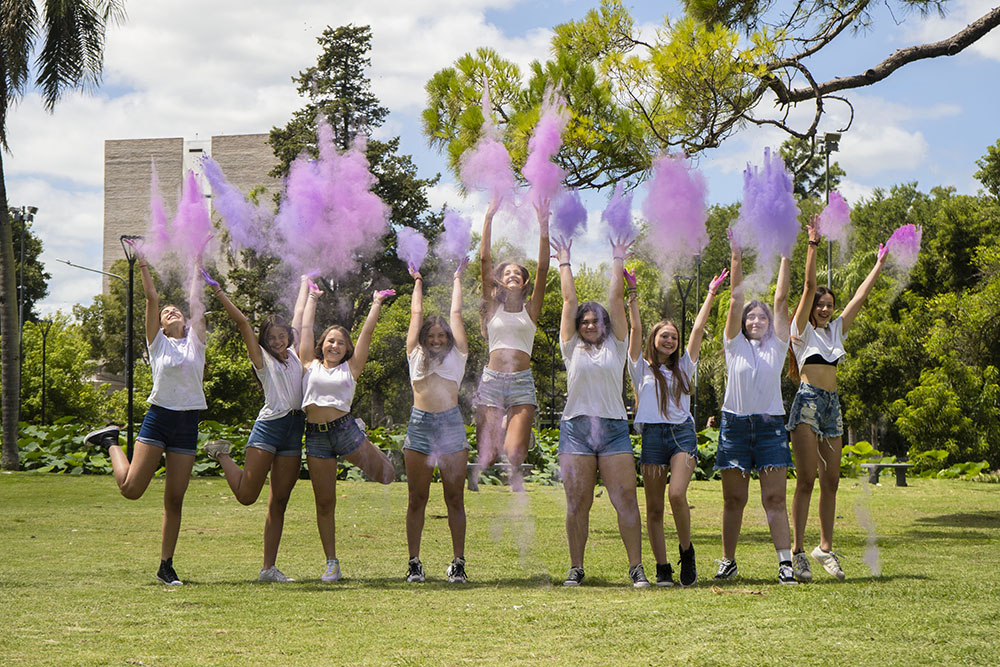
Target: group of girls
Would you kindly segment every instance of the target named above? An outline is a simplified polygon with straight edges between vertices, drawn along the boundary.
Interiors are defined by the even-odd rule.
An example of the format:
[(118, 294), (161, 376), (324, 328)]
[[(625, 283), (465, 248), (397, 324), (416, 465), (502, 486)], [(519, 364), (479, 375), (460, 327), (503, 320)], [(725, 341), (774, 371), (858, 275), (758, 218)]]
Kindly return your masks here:
[[(534, 284), (526, 267), (511, 263), (491, 265), (491, 225), (499, 205), (492, 204), (485, 217), (480, 252), (483, 294), (481, 326), (489, 354), (475, 397), (480, 470), (503, 454), (511, 464), (513, 490), (524, 490), (519, 468), (527, 456), (536, 404), (530, 361), (551, 251), (559, 264), (561, 293), (560, 346), (567, 370), (567, 398), (561, 421), (558, 450), (565, 492), (570, 568), (563, 585), (576, 587), (584, 581), (584, 554), (598, 473), (614, 507), (628, 560), (628, 578), (635, 587), (649, 587), (641, 557), (641, 529), (634, 460), (622, 388), (626, 365), (636, 393), (635, 423), (642, 440), (640, 467), (645, 488), (646, 521), (659, 587), (674, 584), (664, 536), (664, 495), (669, 499), (678, 539), (681, 586), (690, 586), (698, 579), (686, 491), (695, 468), (698, 445), (689, 403), (702, 340), (716, 294), (728, 272), (713, 278), (684, 349), (674, 322), (656, 322), (643, 341), (635, 277), (623, 267), (632, 242), (611, 239), (612, 265), (608, 309), (596, 302), (577, 303), (569, 241), (549, 239), (547, 205), (538, 207), (539, 259)], [(811, 554), (832, 576), (845, 577), (831, 545), (843, 432), (836, 386), (836, 364), (844, 354), (843, 339), (885, 264), (885, 248), (879, 247), (876, 264), (840, 317), (833, 319), (834, 295), (829, 289), (816, 287), (817, 232), (810, 225), (805, 284), (793, 320), (788, 315), (789, 259), (782, 256), (773, 309), (757, 300), (744, 304), (740, 247), (731, 238), (731, 291), (723, 343), (727, 372), (716, 466), (721, 472), (723, 492), (722, 556), (715, 579), (737, 576), (735, 554), (752, 471), (759, 475), (762, 501), (779, 563), (779, 582), (791, 584), (812, 579), (803, 544), (812, 488), (819, 477), (821, 541)], [(303, 275), (291, 325), (275, 317), (265, 318), (258, 333), (208, 274), (205, 279), (242, 336), (266, 400), (249, 437), (242, 470), (229, 456), (229, 442), (207, 443), (206, 452), (219, 463), (236, 498), (245, 505), (256, 501), (269, 471), (271, 478), (260, 581), (291, 581), (275, 566), (285, 509), (299, 472), (303, 436), (326, 567), (321, 581), (337, 581), (342, 575), (336, 553), (335, 521), (337, 458), (344, 458), (384, 485), (395, 479), (388, 456), (373, 446), (350, 411), (356, 383), (368, 357), (372, 335), (386, 291), (376, 292), (356, 344), (343, 326), (330, 326), (314, 340), (315, 307), (322, 291)], [(414, 400), (403, 449), (408, 489), (406, 532), (409, 555), (406, 582), (424, 582), (420, 544), (433, 469), (440, 470), (454, 553), (445, 574), (450, 582), (466, 582), (464, 486), (469, 448), (458, 400), (469, 349), (461, 310), (463, 261), (454, 274), (449, 317), (423, 317), (423, 276), (411, 267), (414, 285), (406, 349)], [(169, 586), (181, 583), (172, 565), (184, 495), (194, 462), (199, 411), (207, 408), (201, 384), (205, 358), (204, 317), (188, 322), (174, 305), (161, 308), (144, 258), (139, 260), (146, 300), (146, 334), (154, 384), (131, 463), (119, 446), (117, 428), (96, 430), (84, 440), (109, 451), (117, 484), (125, 498), (140, 498), (166, 452), (165, 508), (158, 579)], [(781, 373), (790, 344), (792, 355), (790, 375), (802, 379), (786, 425), (780, 391)], [(790, 433), (798, 471), (793, 503), (794, 553), (785, 503)]]

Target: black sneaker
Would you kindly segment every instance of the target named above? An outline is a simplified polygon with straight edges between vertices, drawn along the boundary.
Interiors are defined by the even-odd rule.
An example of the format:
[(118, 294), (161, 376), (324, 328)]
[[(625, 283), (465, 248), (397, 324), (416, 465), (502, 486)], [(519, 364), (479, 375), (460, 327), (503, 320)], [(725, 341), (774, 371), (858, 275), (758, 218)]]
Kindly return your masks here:
[(408, 565), (408, 572), (405, 581), (412, 583), (417, 582), (417, 583), (425, 581), (424, 572), (419, 558), (414, 557), (409, 560)]
[(82, 440), (84, 446), (96, 447), (101, 449), (106, 452), (110, 446), (118, 444), (118, 440), (120, 431), (118, 427), (114, 426), (106, 426), (91, 432), (84, 436)]
[(680, 575), (679, 579), (681, 586), (686, 587), (693, 585), (697, 579), (697, 573), (695, 557), (695, 551), (692, 543), (686, 551), (679, 546), (680, 558)]
[(799, 582), (795, 579), (793, 567), (791, 561), (784, 561), (779, 564), (778, 575), (778, 580), (781, 585), (795, 585)]
[(467, 577), (465, 569), (465, 559), (462, 557), (456, 557), (446, 571), (449, 583), (467, 583)]
[(579, 586), (582, 582), (585, 576), (583, 567), (571, 567), (563, 584), (565, 586)]
[(650, 583), (645, 575), (643, 565), (640, 563), (629, 568), (628, 576), (635, 588), (645, 588), (650, 586)]
[(714, 579), (719, 580), (726, 580), (736, 578), (738, 571), (737, 565), (735, 560), (730, 560), (726, 558), (722, 558), (719, 562), (719, 567)]
[(162, 560), (155, 578), (167, 586), (180, 586), (184, 582), (181, 582), (172, 566), (172, 557), (165, 560)]
[(656, 586), (668, 587), (673, 585), (672, 576), (672, 566), (668, 563), (662, 564), (656, 563)]

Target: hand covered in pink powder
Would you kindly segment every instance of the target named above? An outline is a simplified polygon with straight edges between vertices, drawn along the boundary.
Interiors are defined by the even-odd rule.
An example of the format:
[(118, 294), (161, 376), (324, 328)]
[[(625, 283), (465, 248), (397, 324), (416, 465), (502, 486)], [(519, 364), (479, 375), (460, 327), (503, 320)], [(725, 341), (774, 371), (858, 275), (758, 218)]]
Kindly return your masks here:
[(415, 268), (413, 264), (408, 264), (408, 272), (415, 282), (418, 278), (422, 280), (422, 275)]
[(556, 258), (560, 265), (570, 263), (570, 252), (572, 244), (572, 238), (568, 241), (561, 237), (550, 240), (550, 244), (555, 254), (551, 257)]
[(386, 289), (374, 292), (373, 299), (374, 303), (381, 305), (385, 299), (391, 296), (395, 296), (396, 293), (394, 289)]
[(889, 251), (889, 246), (886, 244), (880, 243), (877, 250), (877, 261), (876, 263), (880, 265), (884, 263)]
[(630, 289), (636, 288), (637, 282), (637, 273), (632, 273), (625, 267), (623, 267), (623, 275), (626, 283)]
[(211, 276), (204, 267), (200, 267), (200, 271), (203, 278), (207, 284), (213, 287), (219, 287), (219, 283), (214, 279)]
[(813, 215), (811, 219), (811, 224), (807, 225), (806, 228), (808, 236), (808, 240), (812, 245), (817, 245), (821, 237), (819, 229), (819, 215)]
[(709, 292), (714, 295), (722, 284), (728, 278), (729, 274), (728, 269), (723, 269), (723, 271), (710, 282), (709, 288)]
[(630, 240), (620, 236), (613, 239), (609, 237), (609, 241), (612, 247), (613, 253), (613, 259), (621, 259), (623, 262), (630, 253), (631, 248), (634, 244), (634, 240)]
[(313, 296), (317, 298), (323, 294), (323, 292), (316, 283), (307, 277), (306, 280), (309, 291), (310, 296)]
[(469, 260), (468, 256), (464, 256), (461, 260), (454, 274), (454, 279), (459, 279), (469, 264)]
[(732, 227), (727, 227), (726, 230), (727, 239), (728, 239), (731, 251), (734, 254), (741, 254), (742, 250), (741, 246), (736, 239)]

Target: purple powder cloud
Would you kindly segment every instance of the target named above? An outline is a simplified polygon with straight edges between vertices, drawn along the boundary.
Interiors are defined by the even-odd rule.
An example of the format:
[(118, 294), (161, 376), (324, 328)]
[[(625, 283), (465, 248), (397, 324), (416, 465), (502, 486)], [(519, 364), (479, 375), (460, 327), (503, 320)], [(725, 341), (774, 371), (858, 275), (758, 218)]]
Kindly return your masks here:
[(213, 196), (213, 207), (221, 216), (230, 236), (232, 246), (234, 250), (246, 248), (252, 249), (262, 254), (270, 254), (274, 252), (273, 239), (268, 237), (268, 232), (274, 216), (262, 207), (249, 201), (239, 189), (229, 183), (217, 162), (206, 156), (202, 161), (203, 171), (211, 187)]
[(577, 188), (562, 192), (554, 202), (551, 226), (552, 235), (567, 241), (581, 234), (586, 230), (587, 222), (587, 211), (582, 203)]
[(906, 224), (896, 229), (886, 243), (890, 257), (895, 265), (901, 269), (904, 273), (908, 273), (913, 267), (918, 259), (922, 235), (922, 229), (912, 224)]
[(529, 154), (521, 173), (529, 184), (528, 199), (534, 206), (540, 207), (542, 202), (554, 199), (565, 176), (565, 171), (552, 161), (557, 154), (562, 144), (561, 134), (568, 122), (568, 113), (562, 101), (553, 94), (549, 94), (543, 104), (540, 118), (529, 141)]
[(418, 231), (409, 227), (401, 227), (397, 233), (397, 255), (403, 262), (412, 267), (414, 271), (419, 271), (428, 252), (428, 242), (424, 236)]
[(619, 182), (610, 200), (602, 214), (602, 220), (608, 224), (611, 230), (611, 237), (632, 240), (636, 235), (636, 230), (632, 221), (631, 209), (632, 193), (624, 194), (623, 182)]
[(698, 254), (705, 248), (709, 241), (706, 229), (707, 213), (706, 202), (707, 186), (703, 175), (695, 169), (687, 157), (665, 155), (654, 161), (652, 178), (646, 184), (647, 194), (642, 206), (643, 217), (649, 222), (648, 240), (660, 256), (671, 256), (679, 258)]
[(755, 248), (757, 252), (757, 266), (763, 271), (771, 272), (774, 261), (781, 255), (790, 257), (800, 226), (798, 219), (800, 213), (793, 192), (792, 179), (779, 155), (766, 147), (761, 167), (748, 164), (744, 174), (743, 199), (738, 220), (734, 226), (734, 234), (737, 241), (743, 248)]
[(453, 210), (449, 209), (445, 211), (444, 224), (444, 231), (438, 241), (436, 248), (436, 252), (440, 257), (448, 259), (459, 260), (466, 256), (469, 250), (471, 242), (471, 222)]
[(850, 208), (839, 192), (834, 191), (829, 194), (829, 202), (819, 217), (819, 232), (825, 238), (842, 243), (847, 241), (849, 233), (850, 217)]

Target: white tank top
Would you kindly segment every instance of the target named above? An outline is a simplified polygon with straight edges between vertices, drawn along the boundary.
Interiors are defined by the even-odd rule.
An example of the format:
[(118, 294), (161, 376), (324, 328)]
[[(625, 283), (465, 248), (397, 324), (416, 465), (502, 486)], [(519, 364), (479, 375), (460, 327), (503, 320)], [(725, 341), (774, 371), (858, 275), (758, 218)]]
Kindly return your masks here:
[(793, 319), (791, 325), (791, 346), (800, 370), (805, 364), (805, 360), (814, 355), (819, 355), (828, 362), (833, 363), (845, 355), (842, 317), (838, 317), (822, 329), (817, 329), (808, 321), (803, 332), (799, 332)]
[(300, 410), (302, 406), (303, 372), (301, 362), (292, 348), (287, 348), (287, 360), (283, 363), (262, 349), (263, 368), (254, 370), (261, 383), (265, 398), (265, 402), (257, 417), (258, 421), (274, 420), (283, 417), (293, 410)]
[(332, 369), (327, 369), (319, 360), (314, 360), (307, 368), (302, 380), (303, 392), (302, 404), (303, 408), (312, 405), (323, 407), (334, 407), (344, 412), (349, 412), (356, 387), (356, 383), (347, 361), (344, 362)]
[(444, 379), (453, 381), (460, 385), (464, 376), (468, 355), (460, 353), (454, 345), (442, 359), (431, 362), (427, 362), (423, 347), (418, 344), (411, 353), (407, 354), (411, 384), (421, 380), (435, 373)]
[(525, 308), (517, 312), (506, 312), (501, 305), (487, 324), (488, 346), (490, 352), (497, 349), (515, 349), (531, 355), (536, 328), (536, 324), (532, 321)]

